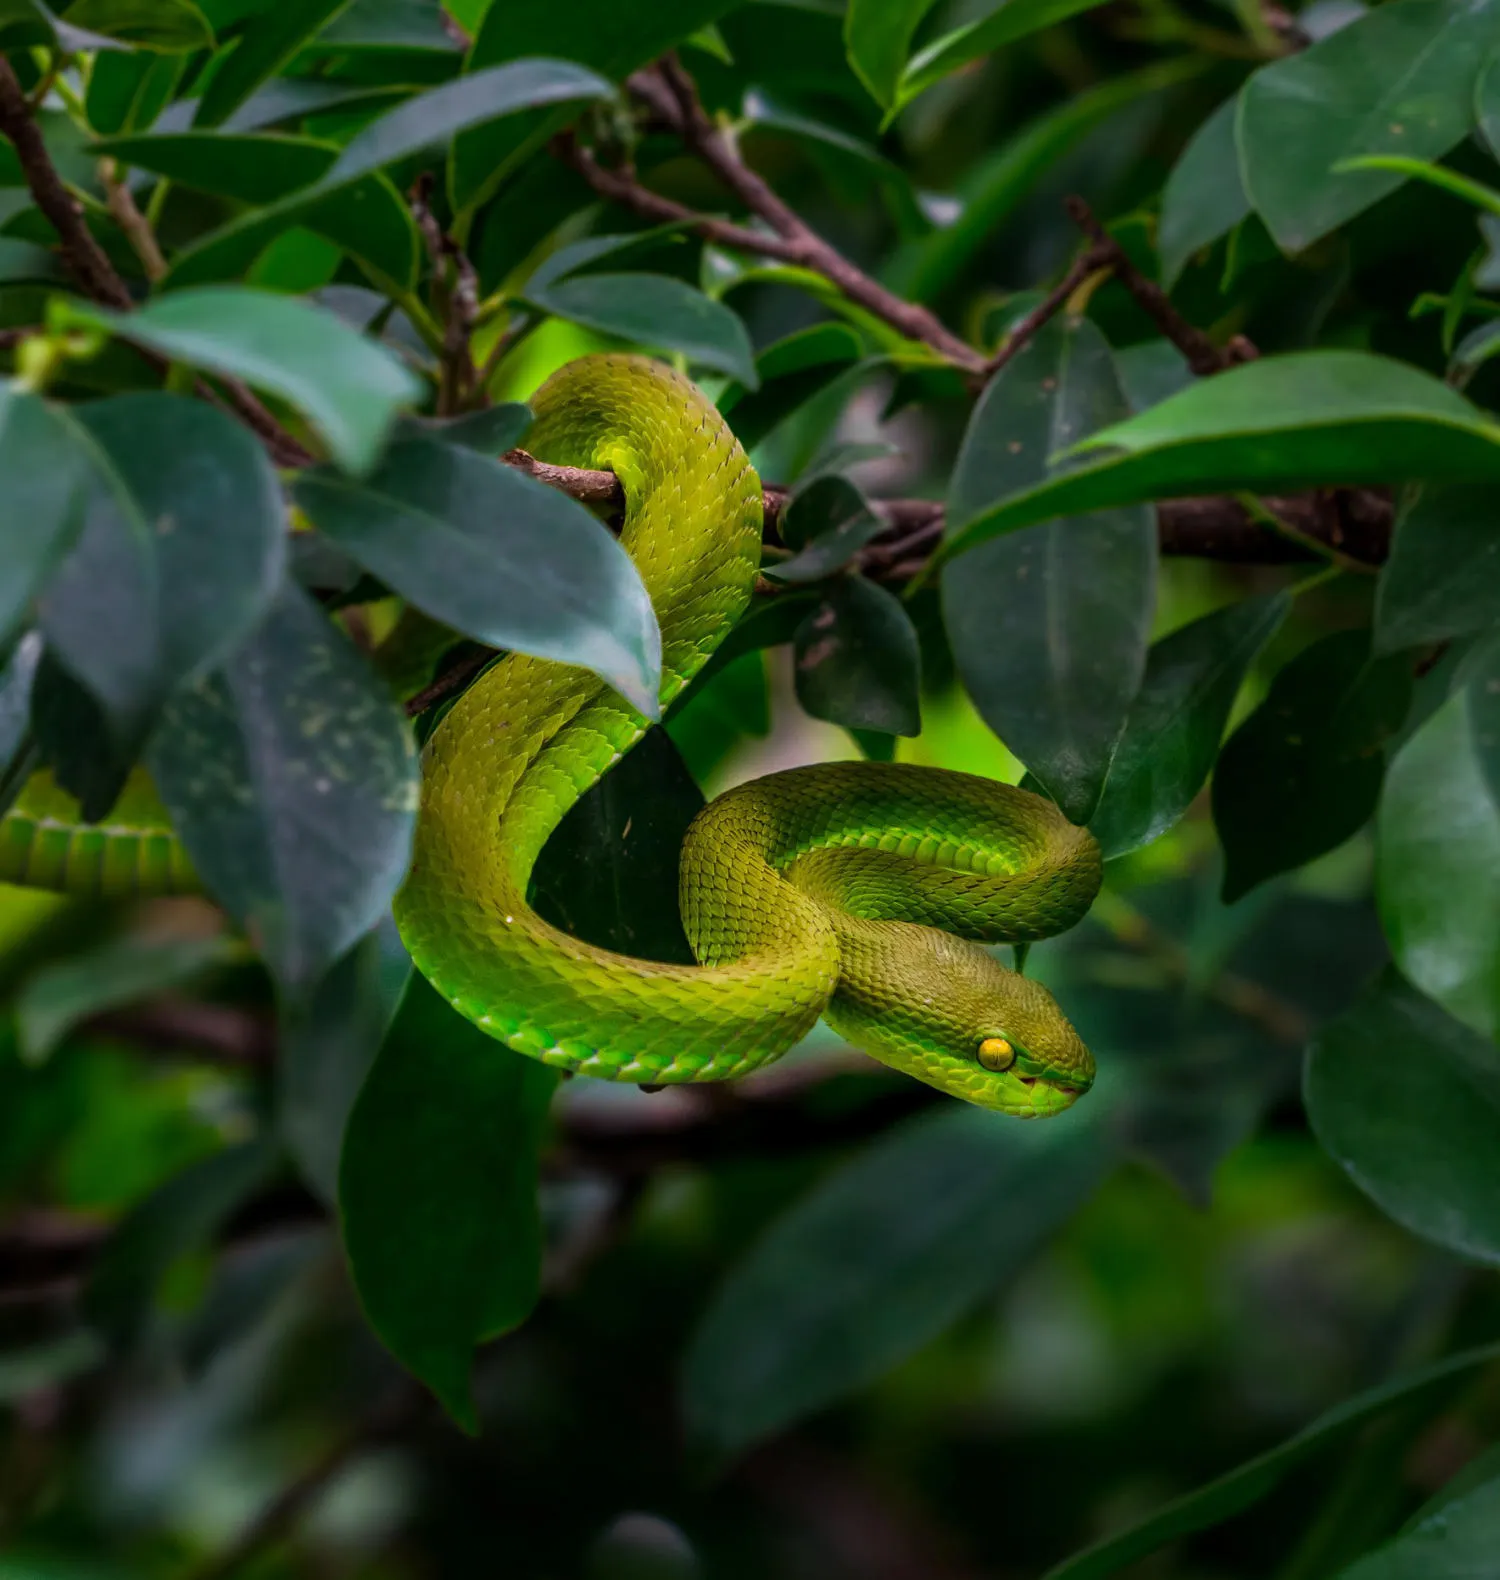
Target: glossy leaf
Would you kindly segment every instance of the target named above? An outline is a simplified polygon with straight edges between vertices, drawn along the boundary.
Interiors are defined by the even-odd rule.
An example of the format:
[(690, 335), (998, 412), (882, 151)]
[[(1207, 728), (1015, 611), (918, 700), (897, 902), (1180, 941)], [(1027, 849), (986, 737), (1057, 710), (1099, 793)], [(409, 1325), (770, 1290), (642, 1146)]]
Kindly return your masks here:
[(1164, 187), (1157, 237), (1164, 287), (1170, 290), (1193, 255), (1226, 234), (1252, 211), (1241, 177), (1235, 135), (1238, 100), (1231, 97), (1205, 121), (1183, 151)]
[[(578, 0), (561, 7), (552, 0), (506, 0), (505, 6), (491, 6), (480, 25), (468, 58), (468, 71), (476, 74), (522, 57), (562, 57), (617, 81), (633, 70), (657, 58), (734, 7), (738, 0), (652, 0), (651, 5), (619, 5), (616, 0)], [(465, 213), (479, 208), (512, 171), (521, 154), (539, 147), (567, 121), (567, 109), (521, 116), (511, 125), (478, 126), (457, 136), (451, 157), (450, 194), (455, 209)]]
[(1214, 775), (1213, 813), (1226, 860), (1222, 897), (1230, 903), (1273, 875), (1293, 869), (1338, 846), (1360, 829), (1374, 811), (1384, 772), (1384, 746), (1405, 719), (1411, 696), (1411, 668), (1402, 657), (1371, 657), (1368, 632), (1354, 629), (1321, 638), (1278, 673), (1265, 700), (1238, 728), (1222, 750)]
[(274, 76), (292, 59), (303, 43), (349, 6), (350, 0), (296, 0), (296, 4), (271, 6), (255, 16), (241, 34), (232, 52), (218, 63), (201, 96), (194, 119), (196, 126), (209, 127), (221, 124), (265, 81)]
[(680, 352), (694, 363), (731, 375), (753, 390), (758, 384), (753, 348), (741, 318), (728, 307), (672, 276), (648, 273), (575, 274), (552, 283), (538, 285), (535, 278), (525, 289), (526, 299), (540, 310), (648, 348)]
[(1494, 1564), (1494, 1555), (1500, 1547), (1500, 1477), (1495, 1477), (1418, 1523), (1393, 1541), (1342, 1571), (1337, 1580), (1475, 1580)]
[(1490, 1037), (1500, 1034), (1500, 809), (1482, 760), (1495, 754), (1494, 741), (1484, 742), (1470, 697), (1461, 692), (1451, 698), (1395, 753), (1388, 773), (1377, 825), (1377, 897), (1382, 923), (1396, 963), (1408, 979), (1465, 1024)]
[[(1114, 750), (1144, 670), (1155, 596), (1156, 534), (1150, 511), (1134, 507), (1047, 523), (988, 543), (942, 584), (944, 616), (959, 674), (982, 717), (1074, 822), (1086, 823), (1098, 804)], [(1047, 476), (1052, 455), (1130, 412), (1106, 341), (1088, 319), (1068, 318), (1049, 323), (990, 383), (972, 415), (949, 486), (949, 519), (970, 520), (992, 501), (1024, 490)]]
[(1364, 170), (1334, 173), (1343, 162), (1365, 155), (1394, 154), (1424, 159), (1440, 158), (1472, 129), (1475, 86), (1481, 64), (1500, 39), (1500, 7), (1491, 0), (1393, 0), (1307, 48), (1256, 71), (1241, 91), (1238, 134), (1245, 184), (1252, 203), (1283, 250), (1299, 252), (1396, 189), (1406, 179), (1401, 173)]
[(149, 765), (171, 819), (207, 889), (244, 928), (291, 998), (301, 997), (383, 915), (406, 868), (418, 794), (417, 758), (405, 718), (355, 649), (299, 588), (284, 586), (266, 618), (228, 667), (177, 693), (150, 750)]
[(757, 445), (783, 420), (828, 387), (860, 359), (863, 348), (860, 337), (845, 324), (823, 323), (793, 333), (765, 348), (755, 356), (758, 388), (752, 391), (740, 384), (733, 385), (720, 397), (719, 406), (747, 451)]
[(856, 74), (879, 104), (888, 109), (895, 105), (900, 82), (917, 28), (935, 0), (850, 0), (845, 16), (844, 33), (849, 62)]
[(155, 1291), (172, 1264), (185, 1254), (202, 1247), (254, 1191), (269, 1181), (276, 1164), (275, 1149), (262, 1140), (251, 1140), (210, 1155), (176, 1174), (123, 1220), (98, 1252), (81, 1296), (81, 1311), (88, 1325), (116, 1345), (130, 1343), (145, 1327)]
[[(684, 1409), (692, 1435), (718, 1455), (732, 1455), (878, 1377), (933, 1338), (1017, 1272), (1044, 1237), (1066, 1221), (1096, 1187), (1113, 1160), (1112, 1148), (1083, 1107), (1040, 1126), (1016, 1126), (982, 1110), (957, 1106), (907, 1124), (878, 1140), (802, 1198), (738, 1263), (709, 1306), (685, 1356)], [(997, 1212), (996, 1201), (1026, 1201), (1024, 1213)]]
[(104, 139), (99, 150), (135, 167), (161, 175), (182, 186), (255, 205), (270, 204), (321, 179), (338, 156), (337, 145), (310, 138), (282, 135), (201, 131), (190, 131)]
[(433, 617), (480, 642), (585, 666), (611, 683), (640, 710), (654, 717), (660, 680), (660, 640), (649, 598), (628, 553), (586, 509), (557, 491), (472, 450), (415, 437), (398, 442), (375, 474), (358, 483), (328, 470), (304, 475), (294, 489), (298, 503), (321, 533)]
[(276, 1066), (277, 1123), (280, 1134), (303, 1179), (322, 1201), (333, 1207), (337, 1200), (339, 1163), (348, 1117), (404, 994), (412, 966), (391, 918), (387, 917), (332, 968), (305, 1006), (297, 1007), (284, 1017)]
[(796, 630), (794, 670), (797, 699), (808, 714), (851, 728), (911, 736), (920, 732), (920, 657), (917, 633), (900, 601), (889, 591), (859, 576), (845, 576), (836, 581)]
[(1179, 820), (1202, 787), (1218, 755), (1222, 736), (1243, 680), (1255, 658), (1278, 629), (1292, 603), (1288, 593), (1249, 598), (1197, 620), (1151, 646), (1144, 676), (1112, 760), (1104, 793), (1089, 826), (1109, 859), (1152, 842)]
[(1396, 1407), (1439, 1401), (1469, 1374), (1500, 1359), (1500, 1343), (1463, 1352), (1369, 1390), (1324, 1413), (1296, 1435), (1181, 1498), (1141, 1522), (1077, 1554), (1047, 1572), (1042, 1580), (1103, 1580), (1175, 1540), (1217, 1524), (1259, 1503), (1298, 1465), (1350, 1437), (1355, 1431)]
[(168, 52), (181, 52), (214, 46), (213, 34), (200, 10), (188, 0), (73, 0), (66, 8), (66, 27), (145, 49)]
[(90, 127), (102, 134), (145, 130), (158, 118), (174, 94), (189, 63), (183, 55), (161, 55), (99, 51), (89, 72), (85, 107)]
[(66, 418), (54, 413), (41, 399), (8, 383), (0, 387), (0, 496), (7, 526), (0, 534), (0, 650), (9, 647), (34, 598), (65, 555), (82, 526), (90, 481), (89, 459)]
[(1500, 427), (1442, 383), (1406, 364), (1353, 351), (1321, 351), (1265, 358), (1197, 383), (1147, 410), (1088, 439), (1070, 457), (1074, 467), (952, 523), (940, 557), (947, 561), (991, 537), (1041, 520), (1146, 500), (1216, 492), (1288, 490), (1308, 486), (1440, 479), (1447, 482), (1500, 480)]
[(478, 1430), (470, 1380), (473, 1348), (524, 1321), (539, 1296), (542, 1237), (537, 1202), (538, 1151), (558, 1073), (493, 1041), (458, 1016), (419, 974), (413, 973), (397, 1014), (349, 1118), (339, 1176), (339, 1203), (344, 1241), (356, 1289), (370, 1323), (396, 1358), (430, 1387), (456, 1422), (470, 1431)]
[(521, 443), (532, 421), (532, 413), (528, 407), (517, 402), (507, 402), (453, 418), (433, 421), (408, 419), (405, 425), (408, 432), (423, 435), (491, 457), (501, 456)]
[(41, 625), (51, 654), (96, 698), (116, 746), (129, 760), (175, 687), (217, 664), (258, 622), (278, 584), (285, 553), (285, 512), (275, 473), (262, 447), (242, 425), (208, 405), (165, 394), (142, 392), (73, 407), (68, 419), (92, 470), (82, 534), (41, 600)]
[(1320, 1028), (1308, 1050), (1305, 1085), (1308, 1116), (1322, 1146), (1377, 1205), (1412, 1232), (1474, 1260), (1500, 1265), (1500, 1178), (1493, 1165), (1500, 1148), (1500, 1050), (1413, 989), (1391, 969), (1346, 1014)]
[(664, 729), (651, 729), (635, 747), (572, 807), (549, 839), (534, 871), (532, 901), (543, 918), (585, 942), (639, 958), (691, 965), (695, 960), (686, 938), (678, 906), (678, 873), (682, 843), (689, 825), (705, 801)]
[(1430, 483), (1398, 518), (1390, 553), (1378, 586), (1375, 614), (1375, 643), (1384, 653), (1444, 641), (1483, 629), (1500, 619), (1500, 486), (1447, 487)]
[(340, 465), (352, 473), (369, 470), (400, 407), (417, 402), (422, 389), (418, 381), (384, 348), (358, 334), (334, 314), (301, 301), (248, 288), (205, 288), (172, 292), (127, 315), (90, 308), (85, 312), (129, 340), (208, 371), (238, 378), (280, 396), (306, 413), (322, 434)]
[(783, 513), (780, 526), (783, 540), (797, 552), (787, 560), (765, 563), (763, 573), (770, 579), (787, 585), (820, 581), (848, 564), (854, 555), (885, 528), (885, 523), (875, 515), (861, 492), (846, 478), (837, 474), (818, 476), (792, 498)]
[(74, 1028), (94, 1016), (180, 986), (225, 957), (224, 941), (217, 937), (156, 939), (128, 936), (51, 966), (30, 977), (16, 996), (17, 1033), (22, 1060), (35, 1065), (45, 1060)]

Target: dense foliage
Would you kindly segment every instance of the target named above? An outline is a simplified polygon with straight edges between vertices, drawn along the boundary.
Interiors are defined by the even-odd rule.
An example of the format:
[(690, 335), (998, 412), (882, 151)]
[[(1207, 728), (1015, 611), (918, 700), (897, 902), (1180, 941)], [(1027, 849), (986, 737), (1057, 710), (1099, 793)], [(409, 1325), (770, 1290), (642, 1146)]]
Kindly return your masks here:
[[(1458, 1580), (1500, 1568), (1500, 416), (1500, 0), (1314, 0), (1298, 14), (1243, 0), (71, 0), (0, 0), (0, 777), (8, 807), (40, 768), (104, 831), (126, 827), (150, 775), (207, 896), (139, 901), (0, 887), (0, 1577), (298, 1575), (1157, 1577), (1185, 1580)], [(689, 370), (750, 450), (767, 490), (765, 558), (752, 609), (682, 702), (570, 815), (542, 859), (536, 905), (581, 937), (660, 960), (689, 960), (675, 905), (677, 848), (704, 795), (786, 763), (861, 754), (1026, 781), (1098, 835), (1106, 887), (1086, 923), (1028, 955), (1099, 1057), (1098, 1086), (1063, 1118), (1028, 1126), (957, 1104), (866, 1060), (825, 1031), (745, 1086), (646, 1091), (557, 1076), (478, 1034), (412, 974), (389, 917), (418, 810), (420, 742), (497, 649), (585, 664), (636, 696), (656, 683), (637, 582), (613, 544), (614, 478), (533, 463), (525, 401), (550, 371), (588, 350), (626, 346)], [(27, 860), (13, 815), (0, 828), (0, 869)]]

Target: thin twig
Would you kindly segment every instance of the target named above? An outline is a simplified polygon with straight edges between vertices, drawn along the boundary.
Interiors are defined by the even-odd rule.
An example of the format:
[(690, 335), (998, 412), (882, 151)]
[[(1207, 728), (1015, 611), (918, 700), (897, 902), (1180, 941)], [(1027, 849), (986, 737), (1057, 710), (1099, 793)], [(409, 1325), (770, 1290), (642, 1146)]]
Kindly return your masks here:
[(1109, 261), (1122, 285), (1183, 355), (1192, 371), (1203, 377), (1256, 358), (1257, 352), (1247, 339), (1237, 335), (1226, 348), (1217, 347), (1210, 338), (1183, 318), (1160, 287), (1139, 271), (1119, 243), (1108, 232), (1081, 197), (1068, 197), (1065, 205), (1071, 217), (1087, 235), (1104, 260)]
[(1063, 309), (1074, 294), (1092, 275), (1115, 268), (1115, 258), (1110, 250), (1094, 242), (1075, 259), (1057, 285), (1052, 288), (1038, 305), (1008, 332), (985, 366), (984, 377), (986, 381), (1011, 361), (1057, 313)]
[(433, 308), (443, 327), (440, 383), (437, 406), (439, 416), (460, 412), (477, 383), (471, 349), (471, 335), (479, 310), (478, 276), (466, 254), (442, 229), (430, 207), (431, 174), (424, 171), (408, 194), (409, 202), (432, 264)]
[(101, 181), (104, 186), (109, 210), (134, 250), (148, 279), (154, 283), (166, 277), (169, 267), (152, 228), (138, 207), (128, 187), (120, 177), (117, 161), (109, 156), (99, 160), (98, 169)]

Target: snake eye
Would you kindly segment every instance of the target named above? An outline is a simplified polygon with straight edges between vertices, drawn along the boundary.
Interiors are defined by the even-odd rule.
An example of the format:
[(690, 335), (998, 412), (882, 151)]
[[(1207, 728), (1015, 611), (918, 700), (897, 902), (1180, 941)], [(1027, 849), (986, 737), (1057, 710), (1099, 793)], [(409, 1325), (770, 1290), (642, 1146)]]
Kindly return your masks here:
[(1012, 1044), (1004, 1037), (987, 1037), (980, 1042), (977, 1052), (978, 1062), (988, 1070), (998, 1073), (1008, 1070), (1015, 1062), (1016, 1054)]

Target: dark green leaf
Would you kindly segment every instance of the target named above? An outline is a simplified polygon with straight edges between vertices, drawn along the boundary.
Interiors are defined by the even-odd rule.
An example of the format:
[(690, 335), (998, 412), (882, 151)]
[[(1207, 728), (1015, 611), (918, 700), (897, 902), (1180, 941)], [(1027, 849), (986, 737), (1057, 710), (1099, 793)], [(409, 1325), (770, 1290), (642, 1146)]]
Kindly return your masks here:
[(1367, 1391), (1325, 1413), (1294, 1437), (1174, 1502), (1143, 1521), (1071, 1557), (1047, 1572), (1042, 1580), (1103, 1580), (1174, 1540), (1220, 1523), (1263, 1500), (1293, 1468), (1325, 1449), (1349, 1438), (1356, 1430), (1399, 1405), (1413, 1405), (1451, 1393), (1455, 1381), (1500, 1359), (1500, 1343), (1461, 1353)]
[(730, 308), (672, 276), (647, 273), (577, 274), (553, 283), (538, 285), (535, 276), (525, 289), (526, 300), (540, 310), (648, 348), (681, 352), (691, 361), (735, 377), (752, 389), (758, 382), (753, 350), (742, 320)]
[(86, 110), (90, 127), (104, 135), (129, 131), (142, 131), (151, 126), (170, 101), (189, 63), (185, 56), (99, 52), (89, 72)]
[(219, 937), (159, 938), (127, 936), (45, 968), (28, 979), (16, 996), (17, 1033), (22, 1060), (34, 1064), (44, 1061), (75, 1027), (96, 1015), (184, 984), (225, 958), (224, 941)]
[(341, 467), (356, 473), (370, 468), (400, 407), (417, 402), (422, 386), (390, 352), (360, 335), (332, 313), (284, 296), (243, 288), (204, 288), (172, 292), (127, 315), (91, 308), (85, 312), (122, 336), (171, 357), (273, 392), (303, 410), (323, 434)]
[(124, 1219), (99, 1251), (79, 1302), (87, 1323), (115, 1344), (129, 1343), (144, 1328), (157, 1287), (176, 1259), (206, 1243), (246, 1199), (270, 1179), (277, 1161), (274, 1147), (258, 1139), (214, 1153), (178, 1173)]
[(1243, 680), (1255, 658), (1278, 629), (1292, 603), (1288, 593), (1251, 598), (1201, 618), (1151, 646), (1144, 678), (1114, 755), (1104, 793), (1090, 825), (1107, 858), (1128, 853), (1156, 839), (1182, 816), (1205, 782), (1217, 756), (1223, 732)]
[(1157, 239), (1164, 288), (1170, 289), (1194, 254), (1226, 234), (1252, 211), (1241, 177), (1235, 138), (1237, 99), (1231, 97), (1206, 120), (1184, 150), (1164, 187)]
[(664, 729), (651, 729), (631, 751), (578, 801), (551, 836), (535, 868), (533, 903), (546, 920), (586, 942), (635, 957), (689, 965), (694, 962), (678, 909), (678, 872), (681, 847), (688, 826), (705, 801)]
[(1388, 970), (1347, 1013), (1322, 1027), (1309, 1047), (1305, 1083), (1306, 1111), (1321, 1144), (1363, 1191), (1406, 1228), (1468, 1258), (1500, 1265), (1500, 1176), (1493, 1165), (1500, 1152), (1500, 1051)]
[(772, 344), (755, 357), (759, 388), (752, 393), (738, 383), (726, 390), (718, 403), (741, 442), (748, 450), (761, 442), (780, 422), (825, 389), (860, 358), (863, 347), (859, 336), (845, 324), (823, 323), (796, 332)]
[(122, 741), (100, 702), (71, 672), (62, 666), (49, 648), (42, 652), (30, 691), (30, 728), (39, 762), (51, 772), (55, 784), (78, 802), (77, 815), (90, 824), (102, 821), (119, 799), (143, 741), (138, 734)]
[(187, 0), (74, 0), (67, 8), (66, 26), (149, 50), (177, 52), (213, 47), (213, 34), (200, 10)]
[(405, 870), (417, 803), (418, 777), (414, 747), (405, 718), (358, 653), (300, 589), (285, 585), (264, 621), (227, 667), (176, 695), (149, 753), (150, 768), (175, 827), (208, 891), (241, 923), (288, 993), (302, 994), (382, 916)]
[(533, 1308), (539, 1292), (542, 1239), (537, 1204), (538, 1151), (557, 1072), (499, 1045), (462, 1018), (416, 973), (350, 1116), (339, 1174), (339, 1199), (344, 1240), (356, 1288), (370, 1323), (395, 1356), (431, 1388), (455, 1420), (470, 1431), (478, 1429), (469, 1381), (474, 1346), (521, 1323)]
[(81, 538), (41, 599), (41, 624), (50, 652), (98, 700), (115, 743), (128, 762), (174, 688), (220, 661), (255, 626), (279, 581), (285, 553), (285, 511), (275, 473), (263, 449), (241, 424), (201, 402), (155, 392), (120, 396), (75, 407), (68, 417), (94, 471)]
[(1375, 638), (1377, 649), (1384, 652), (1444, 641), (1483, 629), (1500, 619), (1500, 489), (1494, 486), (1450, 487), (1429, 483), (1399, 516), (1388, 562), (1382, 572), (1376, 597)]
[(509, 402), (447, 420), (425, 421), (409, 420), (409, 429), (451, 445), (473, 450), (490, 457), (497, 457), (521, 444), (532, 421), (532, 413), (528, 407), (518, 402)]
[(660, 680), (660, 642), (649, 598), (628, 553), (586, 509), (557, 491), (481, 454), (423, 438), (400, 440), (374, 475), (359, 484), (330, 471), (306, 474), (296, 484), (296, 499), (318, 530), (431, 616), (478, 641), (585, 666), (607, 680), (643, 712), (654, 717)]
[[(1114, 749), (1144, 671), (1155, 594), (1156, 532), (1150, 511), (1138, 507), (1055, 521), (987, 543), (942, 583), (944, 616), (959, 673), (980, 714), (1074, 822), (1086, 823), (1098, 804)], [(1086, 318), (1054, 319), (990, 383), (971, 417), (950, 485), (949, 519), (966, 520), (1046, 477), (1053, 454), (1129, 413), (1107, 342)]]
[(229, 54), (218, 64), (201, 96), (194, 119), (195, 125), (209, 127), (221, 124), (266, 80), (273, 77), (290, 61), (304, 42), (318, 32), (328, 21), (347, 8), (350, 0), (296, 0), (296, 4), (272, 6), (253, 18)]
[(305, 1006), (294, 1008), (284, 1019), (277, 1065), (278, 1130), (305, 1181), (327, 1205), (336, 1204), (340, 1153), (349, 1114), (403, 996), (411, 966), (393, 922), (388, 916), (332, 969)]
[(848, 564), (854, 555), (886, 527), (874, 513), (862, 494), (848, 479), (835, 473), (819, 476), (794, 496), (781, 517), (781, 535), (788, 546), (799, 551), (789, 560), (765, 563), (763, 571), (771, 580), (791, 584), (820, 581)]
[[(1409, 365), (1359, 352), (1320, 351), (1265, 358), (1199, 382), (1154, 407), (1083, 442), (1073, 468), (953, 524), (940, 555), (945, 561), (1000, 533), (1058, 516), (1159, 498), (1228, 491), (1271, 491), (1323, 484), (1347, 484), (1438, 479), (1448, 482), (1500, 480), (1500, 429), (1453, 390)], [(1092, 452), (1113, 452), (1097, 460)]]
[(917, 634), (901, 602), (885, 589), (859, 576), (841, 577), (797, 629), (795, 639), (795, 683), (798, 700), (809, 714), (850, 728), (913, 736), (920, 732), (920, 656)]
[(1493, 1568), (1495, 1552), (1500, 1551), (1500, 1477), (1492, 1479), (1427, 1518), (1385, 1546), (1340, 1572), (1338, 1580), (1482, 1580), (1487, 1570)]
[(297, 135), (188, 131), (103, 139), (99, 150), (131, 165), (165, 177), (183, 186), (255, 205), (272, 203), (321, 179), (338, 156), (337, 145)]
[[(686, 1354), (683, 1405), (691, 1432), (714, 1452), (729, 1456), (875, 1379), (929, 1341), (1016, 1273), (1042, 1240), (1070, 1217), (1098, 1184), (1112, 1161), (1112, 1150), (1087, 1109), (1074, 1110), (1042, 1126), (1016, 1126), (979, 1109), (954, 1107), (909, 1123), (875, 1143), (804, 1197), (740, 1262), (715, 1296)], [(999, 1201), (1025, 1201), (1025, 1212), (995, 1211)]]
[[(1464, 1023), (1491, 1037), (1500, 1032), (1500, 810), (1485, 763), (1495, 757), (1496, 745), (1472, 696), (1461, 693), (1450, 698), (1395, 754), (1387, 778), (1377, 826), (1377, 896), (1382, 922), (1394, 959), (1409, 980)], [(1481, 705), (1496, 669), (1492, 664), (1477, 682)]]
[(424, 50), (448, 54), (457, 53), (461, 47), (445, 28), (440, 11), (427, 0), (354, 0), (354, 4), (325, 27), (313, 44), (338, 54), (353, 50)]
[(932, 7), (934, 0), (849, 0), (844, 26), (845, 41), (850, 64), (871, 94), (883, 108), (890, 109), (896, 105), (899, 84), (916, 30), (925, 15)]
[(1314, 643), (1278, 673), (1264, 702), (1240, 725), (1223, 749), (1214, 776), (1212, 812), (1227, 861), (1222, 894), (1227, 904), (1270, 877), (1302, 865), (1342, 843), (1361, 828), (1374, 810), (1384, 772), (1384, 746), (1405, 719), (1411, 696), (1411, 669), (1404, 657), (1371, 658), (1368, 631), (1337, 632)]
[(561, 103), (575, 103), (610, 95), (612, 85), (594, 73), (567, 60), (528, 58), (474, 72), (410, 98), (370, 123), (352, 139), (327, 177), (327, 186), (344, 184), (402, 158), (445, 144), (458, 133), (527, 109)]
[[(616, 80), (666, 52), (738, 4), (738, 0), (654, 0), (648, 5), (619, 5), (616, 0), (572, 0), (565, 6), (553, 0), (507, 0), (503, 6), (492, 5), (481, 24), (469, 54), (467, 69), (475, 74), (522, 57), (562, 57)], [(450, 196), (455, 209), (465, 213), (479, 208), (513, 170), (521, 155), (539, 146), (569, 118), (566, 108), (547, 114), (530, 114), (509, 125), (479, 126), (460, 134), (455, 141), (450, 166)]]
[(90, 480), (88, 457), (66, 420), (55, 413), (38, 397), (7, 384), (0, 389), (0, 475), (6, 526), (0, 534), (0, 650), (7, 649), (36, 595), (61, 560), (81, 528)]
[(1490, 0), (1396, 0), (1377, 8), (1309, 48), (1264, 67), (1250, 78), (1241, 94), (1237, 136), (1245, 184), (1252, 202), (1283, 251), (1299, 252), (1396, 189), (1407, 178), (1398, 172), (1367, 170), (1334, 173), (1343, 162), (1362, 156), (1392, 154), (1424, 159), (1438, 159), (1465, 136), (1473, 124), (1474, 92), (1480, 66), (1500, 39), (1500, 9)]

